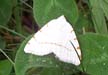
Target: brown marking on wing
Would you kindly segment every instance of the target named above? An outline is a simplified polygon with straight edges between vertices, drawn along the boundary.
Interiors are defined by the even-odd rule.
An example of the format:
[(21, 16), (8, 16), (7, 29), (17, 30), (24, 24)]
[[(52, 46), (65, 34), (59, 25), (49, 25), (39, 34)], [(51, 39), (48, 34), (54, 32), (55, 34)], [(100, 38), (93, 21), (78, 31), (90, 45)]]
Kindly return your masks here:
[(79, 46), (75, 49), (80, 50), (80, 47)]
[(26, 43), (29, 45), (30, 45), (30, 42)]
[(80, 60), (83, 58), (81, 57), (83, 56), (79, 55)]
[(34, 34), (32, 38), (36, 41), (36, 36), (35, 38)]
[(77, 40), (77, 38), (74, 38), (74, 40)]
[(41, 28), (39, 31), (40, 32), (42, 32)]
[(45, 25), (48, 27), (48, 24)]
[(39, 42), (42, 44), (50, 44), (58, 46), (65, 48), (66, 48), (66, 49), (71, 51), (71, 50), (64, 46), (59, 44), (48, 42)]
[(33, 35), (34, 40), (35, 38), (35, 36)]
[(74, 30), (69, 31), (72, 33)]

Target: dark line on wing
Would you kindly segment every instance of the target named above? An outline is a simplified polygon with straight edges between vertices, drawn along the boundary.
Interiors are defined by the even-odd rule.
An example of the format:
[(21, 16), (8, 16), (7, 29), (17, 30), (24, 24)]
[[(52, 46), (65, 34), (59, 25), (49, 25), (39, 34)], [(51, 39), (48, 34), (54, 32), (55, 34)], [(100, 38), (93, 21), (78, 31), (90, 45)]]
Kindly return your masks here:
[(50, 44), (62, 47), (68, 50), (72, 51), (72, 50), (62, 45), (56, 43), (46, 42), (39, 42), (42, 44)]

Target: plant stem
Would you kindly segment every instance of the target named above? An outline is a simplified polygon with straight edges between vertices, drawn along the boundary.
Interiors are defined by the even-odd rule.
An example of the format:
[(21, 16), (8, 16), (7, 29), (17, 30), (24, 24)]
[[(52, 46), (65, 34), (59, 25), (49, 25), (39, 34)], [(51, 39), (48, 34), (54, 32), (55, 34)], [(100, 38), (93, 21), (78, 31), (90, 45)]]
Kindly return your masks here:
[(82, 28), (83, 34), (87, 33), (86, 32), (85, 29), (85, 27)]
[(1, 48), (0, 51), (1, 52), (5, 55), (3, 56), (6, 56), (9, 61), (13, 64), (14, 67), (15, 65), (15, 64), (8, 56)]
[(16, 24), (16, 30), (18, 33), (22, 33), (22, 29), (21, 20), (21, 10), (19, 9), (20, 7), (18, 3), (18, 0), (13, 0), (13, 3), (15, 8), (14, 9), (14, 13)]
[(19, 33), (15, 32), (15, 31), (5, 27), (1, 25), (0, 24), (0, 28), (2, 28), (6, 30), (19, 36), (23, 38), (27, 38), (25, 36)]
[(33, 9), (31, 6), (24, 1), (23, 0), (19, 0), (23, 3), (28, 7), (32, 9)]

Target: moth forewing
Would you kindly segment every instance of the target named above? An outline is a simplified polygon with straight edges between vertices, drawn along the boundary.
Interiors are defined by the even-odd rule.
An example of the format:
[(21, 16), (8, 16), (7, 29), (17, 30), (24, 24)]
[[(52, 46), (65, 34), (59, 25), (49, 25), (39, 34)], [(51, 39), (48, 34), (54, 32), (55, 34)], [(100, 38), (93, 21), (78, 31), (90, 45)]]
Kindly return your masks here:
[[(60, 16), (59, 18), (55, 19), (54, 19), (50, 21), (45, 25), (36, 33), (35, 34), (28, 42), (24, 49), (24, 50), (26, 53), (30, 53), (36, 55), (42, 56), (46, 55), (50, 53), (54, 53), (57, 58), (60, 58), (58, 59), (64, 62), (71, 63), (77, 65), (81, 64), (80, 63), (79, 59), (75, 51), (76, 48), (76, 50), (78, 53), (78, 55), (81, 55), (81, 51), (80, 51), (78, 42), (74, 31), (72, 27), (66, 20), (64, 16)], [(75, 48), (72, 46), (70, 42), (70, 40), (71, 40), (73, 44), (75, 47)]]

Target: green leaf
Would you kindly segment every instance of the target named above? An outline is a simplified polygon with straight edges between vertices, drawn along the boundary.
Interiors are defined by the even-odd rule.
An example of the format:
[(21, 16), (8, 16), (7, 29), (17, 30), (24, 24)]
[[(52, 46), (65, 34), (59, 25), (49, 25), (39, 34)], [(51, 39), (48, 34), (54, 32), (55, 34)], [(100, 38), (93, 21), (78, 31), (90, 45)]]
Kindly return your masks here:
[(62, 75), (62, 72), (60, 68), (47, 68), (43, 69), (43, 71), (39, 74), (42, 75)]
[[(24, 47), (27, 42), (30, 38), (31, 37), (28, 38), (23, 42), (18, 51), (16, 55), (15, 62), (16, 70), (16, 74), (19, 75), (24, 75), (27, 69), (28, 69), (32, 67), (54, 67), (57, 65), (53, 64), (56, 62), (52, 62), (54, 59), (50, 57), (46, 57), (48, 56), (41, 58), (43, 57), (35, 56), (31, 54), (24, 53)], [(23, 58), (22, 59), (22, 57), (23, 57)]]
[(0, 0), (0, 25), (6, 25), (10, 18), (12, 13), (12, 1), (10, 0)]
[(108, 0), (103, 0), (107, 3), (108, 3)]
[(87, 27), (88, 25), (88, 21), (86, 17), (85, 18), (83, 14), (80, 14), (80, 15), (76, 23), (76, 25), (80, 26), (78, 28), (78, 29), (83, 27)]
[(4, 60), (0, 61), (0, 75), (10, 75), (10, 73), (12, 69), (12, 64), (7, 60)]
[(86, 34), (81, 36), (80, 35), (80, 40), (82, 51), (82, 56), (83, 56), (82, 60), (82, 64), (85, 69), (86, 72), (91, 75), (108, 75), (108, 36), (101, 35), (97, 34)]
[[(74, 24), (75, 29), (74, 29), (76, 33), (77, 33), (81, 34), (83, 29), (84, 28), (90, 28), (90, 23), (91, 24), (87, 17), (86, 18), (82, 12), (81, 11), (78, 19), (75, 25)], [(89, 26), (89, 27), (88, 27), (88, 26)]]
[(100, 6), (99, 0), (89, 0), (90, 4), (90, 6), (92, 9), (91, 8), (92, 14), (92, 19), (94, 24), (95, 30), (98, 34), (99, 33), (103, 34), (104, 32), (104, 34), (107, 33), (107, 25), (106, 25), (104, 13), (101, 7)]
[[(39, 73), (41, 74), (46, 73), (46, 75), (50, 74), (53, 75), (57, 74), (62, 75), (63, 72), (65, 75), (67, 75), (79, 72), (79, 71), (75, 65), (74, 67), (74, 65), (62, 62), (57, 59), (52, 55), (51, 54), (46, 56), (38, 56), (30, 54), (25, 53), (24, 50), (25, 45), (27, 42), (31, 37), (28, 37), (21, 45), (16, 55), (15, 62), (15, 67), (16, 75), (25, 75), (25, 72), (29, 69), (33, 67), (37, 68), (38, 70), (39, 67), (43, 67), (44, 68), (42, 72)], [(49, 70), (50, 68), (51, 72), (49, 72)], [(47, 69), (48, 69), (48, 70), (44, 70)]]
[(0, 36), (0, 49), (4, 49), (6, 44), (5, 40)]
[(62, 15), (66, 15), (65, 16), (69, 21), (71, 24), (75, 24), (76, 20), (77, 22), (78, 15), (78, 11), (77, 6), (75, 2), (75, 0), (69, 0), (65, 1), (61, 0), (44, 0), (46, 1), (42, 0), (34, 0), (33, 3), (33, 7), (34, 15), (35, 19), (40, 26), (42, 26), (48, 22), (49, 21)]
[(104, 0), (98, 0), (100, 1), (100, 5), (102, 9), (105, 14), (106, 18), (108, 19), (108, 2), (107, 2)]

